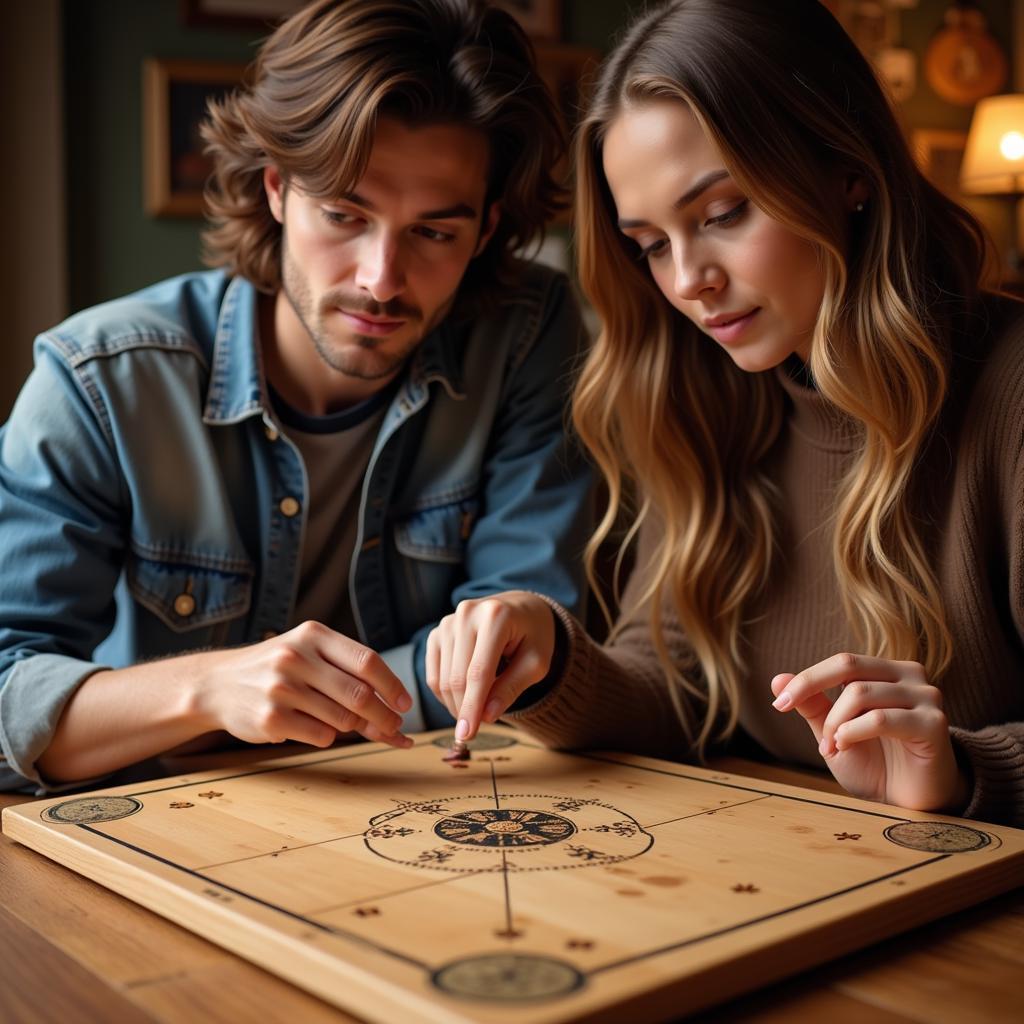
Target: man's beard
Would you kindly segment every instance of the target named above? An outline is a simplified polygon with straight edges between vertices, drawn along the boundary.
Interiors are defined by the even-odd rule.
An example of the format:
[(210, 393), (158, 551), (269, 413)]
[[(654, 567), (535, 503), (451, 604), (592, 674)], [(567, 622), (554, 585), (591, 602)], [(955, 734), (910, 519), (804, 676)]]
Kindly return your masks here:
[[(395, 298), (381, 304), (363, 295), (353, 295), (337, 290), (322, 295), (317, 311), (313, 309), (314, 302), (306, 279), (291, 260), (285, 247), (282, 262), (282, 285), (285, 295), (323, 362), (337, 372), (362, 380), (376, 380), (391, 377), (399, 370), (423, 339), (426, 330), (417, 331), (396, 351), (384, 353), (380, 350), (391, 339), (387, 336), (377, 337), (351, 334), (341, 346), (332, 337), (325, 325), (326, 315), (343, 308), (346, 312), (406, 321), (401, 330), (422, 321), (422, 311)], [(376, 358), (368, 359), (361, 353), (373, 353)], [(354, 343), (360, 351), (353, 351), (349, 344)]]

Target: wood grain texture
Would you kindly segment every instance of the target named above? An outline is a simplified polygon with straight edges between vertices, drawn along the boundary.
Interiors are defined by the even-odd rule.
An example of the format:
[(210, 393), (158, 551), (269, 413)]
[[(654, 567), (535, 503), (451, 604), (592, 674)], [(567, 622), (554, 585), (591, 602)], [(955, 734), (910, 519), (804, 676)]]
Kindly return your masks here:
[[(257, 1019), (263, 1024), (348, 1024), (355, 1019), (219, 947), (4, 837), (0, 837), (0, 1014), (3, 1024), (51, 1024), (55, 1021), (133, 1023), (138, 1020), (163, 1024), (234, 1024)], [(12, 806), (25, 801), (7, 796), (0, 803)]]
[[(426, 739), (410, 754), (361, 750), (325, 760), (323, 753), (291, 760), (272, 771), (248, 768), (232, 778), (218, 773), (108, 791), (135, 795), (146, 808), (125, 818), (88, 826), (46, 825), (38, 817), (42, 804), (5, 813), (5, 830), (253, 959), (370, 1020), (386, 1020), (399, 1011), (423, 1020), (620, 1020), (625, 1007), (635, 1019), (665, 1020), (678, 1010), (728, 998), (1015, 884), (1022, 876), (1024, 846), (1015, 830), (982, 829), (1002, 842), (1000, 849), (941, 857), (899, 847), (879, 836), (879, 806), (782, 786), (748, 785), (739, 777), (630, 758), (572, 758), (525, 745), (478, 753), (470, 767), (456, 772)], [(856, 976), (824, 982), (812, 972), (798, 977), (799, 992), (776, 996), (788, 1010), (839, 1021), (871, 1005), (893, 1020), (922, 1019), (917, 970), (935, 972), (935, 986), (972, 988), (940, 960), (975, 953), (990, 960), (992, 985), (973, 992), (974, 1003), (1000, 1014), (1011, 1003), (1013, 958), (988, 955), (1001, 941), (1001, 927), (980, 922), (967, 941), (954, 927), (940, 948), (966, 940), (964, 949), (929, 954), (909, 972), (868, 963)], [(222, 1019), (245, 1017), (270, 1004), (225, 976), (253, 971), (234, 957), (183, 941), (174, 961), (159, 968), (114, 943), (103, 955), (79, 949), (57, 913), (53, 934), (161, 1020), (183, 1019), (226, 986), (240, 993)], [(429, 984), (429, 970), (454, 960), (518, 950), (569, 966), (586, 980), (579, 993), (490, 1009), (486, 1000), (453, 999)], [(472, 795), (478, 809), (500, 793), (507, 808), (519, 803), (558, 832), (558, 819), (570, 821), (577, 832), (527, 851), (486, 845), (428, 829), (439, 817), (423, 807), (441, 798), (457, 816), (468, 811), (457, 800)], [(464, 868), (426, 867), (416, 859), (439, 850)], [(569, 847), (599, 853), (596, 864), (581, 869)], [(488, 822), (507, 838), (515, 825), (491, 815)], [(514, 899), (503, 907), (494, 890), (503, 880)], [(324, 1019), (343, 1019), (306, 995)], [(495, 857), (518, 858), (515, 870), (503, 870)], [(929, 817), (900, 811), (883, 822)], [(642, 850), (645, 834), (657, 840)]]
[(134, 1007), (131, 1002), (106, 986), (92, 984), (89, 973), (72, 959), (52, 949), (44, 939), (0, 906), (0, 961), (3, 965), (5, 983), (0, 991), (0, 1018), (7, 1024), (51, 1024), (55, 1021), (74, 1021), (78, 1024), (109, 1024), (112, 1020), (124, 1024), (149, 1024), (151, 1018)]

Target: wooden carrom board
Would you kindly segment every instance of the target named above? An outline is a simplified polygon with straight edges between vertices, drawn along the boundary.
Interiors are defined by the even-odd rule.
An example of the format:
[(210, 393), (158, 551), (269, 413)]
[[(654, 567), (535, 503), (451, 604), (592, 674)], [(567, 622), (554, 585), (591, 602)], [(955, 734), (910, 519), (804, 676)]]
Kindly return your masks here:
[(9, 836), (368, 1021), (523, 1022), (667, 1020), (782, 977), (1024, 883), (1024, 831), (921, 813), (649, 759), (613, 754), (571, 754), (548, 751), (520, 734), (498, 728), (480, 734), (469, 762), (444, 761), (451, 733), (423, 733), (410, 751), (368, 744), (267, 761), (232, 771), (208, 772), (5, 808), (2, 829)]

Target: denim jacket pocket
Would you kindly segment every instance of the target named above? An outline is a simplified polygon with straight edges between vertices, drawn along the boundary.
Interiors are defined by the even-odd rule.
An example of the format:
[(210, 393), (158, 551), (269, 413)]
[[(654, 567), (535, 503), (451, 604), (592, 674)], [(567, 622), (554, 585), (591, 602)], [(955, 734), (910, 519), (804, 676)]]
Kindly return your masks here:
[(466, 544), (479, 512), (479, 500), (475, 495), (463, 499), (416, 509), (407, 516), (395, 523), (395, 544), (400, 553), (411, 558), (458, 565), (463, 561)]
[(134, 600), (154, 614), (172, 631), (182, 633), (234, 619), (246, 613), (250, 607), (253, 585), (253, 571), (229, 571), (179, 562), (154, 560), (134, 555), (129, 561), (127, 572), (127, 586)]

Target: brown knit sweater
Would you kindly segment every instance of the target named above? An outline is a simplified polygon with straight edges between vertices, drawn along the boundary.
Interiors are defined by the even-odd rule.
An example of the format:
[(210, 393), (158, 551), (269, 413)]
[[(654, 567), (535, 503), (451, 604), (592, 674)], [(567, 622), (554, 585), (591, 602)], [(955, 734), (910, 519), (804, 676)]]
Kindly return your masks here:
[[(974, 354), (957, 361), (954, 388), (938, 436), (919, 468), (922, 516), (932, 523), (933, 558), (955, 647), (951, 667), (936, 684), (941, 688), (958, 758), (973, 775), (973, 794), (963, 815), (1024, 827), (1024, 316), (1019, 305), (993, 300), (980, 324)], [(838, 652), (858, 649), (842, 613), (832, 562), (828, 525), (836, 482), (851, 457), (851, 444), (832, 407), (815, 391), (792, 381), (782, 369), (775, 371), (790, 400), (790, 414), (778, 447), (773, 475), (783, 495), (781, 557), (748, 631), (748, 669), (740, 701), (740, 728), (776, 759), (824, 767), (808, 725), (796, 713), (782, 714), (771, 708), (770, 680), (778, 672), (797, 672)], [(647, 609), (635, 616), (612, 645), (601, 647), (588, 638), (578, 620), (553, 604), (568, 637), (565, 668), (559, 681), (539, 702), (506, 716), (506, 720), (553, 747), (614, 749), (679, 760), (691, 757), (653, 647)], [(684, 664), (688, 645), (679, 623), (669, 611), (663, 615), (669, 651)], [(641, 586), (650, 536), (641, 539), (638, 567), (623, 598), (627, 609)], [(694, 707), (692, 718), (701, 721), (703, 707)]]

